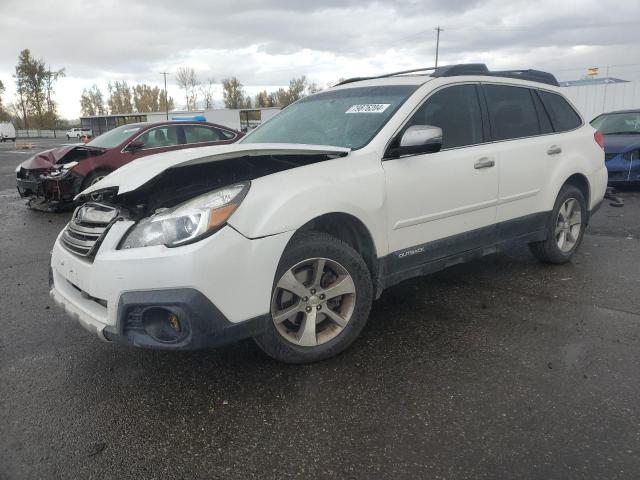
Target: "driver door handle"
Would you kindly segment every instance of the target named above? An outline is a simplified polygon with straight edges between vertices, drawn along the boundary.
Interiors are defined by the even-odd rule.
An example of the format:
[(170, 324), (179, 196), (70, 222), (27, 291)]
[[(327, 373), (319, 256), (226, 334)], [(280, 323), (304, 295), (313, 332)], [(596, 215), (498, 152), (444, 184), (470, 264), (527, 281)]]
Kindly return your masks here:
[(474, 167), (475, 169), (479, 169), (490, 168), (495, 166), (495, 162), (494, 160), (487, 157), (482, 157), (475, 162)]

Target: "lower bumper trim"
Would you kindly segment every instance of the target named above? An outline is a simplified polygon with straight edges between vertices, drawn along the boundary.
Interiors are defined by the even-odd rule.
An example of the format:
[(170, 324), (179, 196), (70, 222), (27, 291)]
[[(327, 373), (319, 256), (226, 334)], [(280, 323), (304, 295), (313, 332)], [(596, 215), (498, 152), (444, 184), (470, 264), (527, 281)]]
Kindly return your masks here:
[[(271, 316), (267, 314), (237, 323), (230, 322), (214, 304), (200, 292), (191, 288), (127, 292), (121, 295), (118, 307), (117, 322), (116, 326), (106, 326), (102, 333), (109, 341), (145, 348), (165, 350), (194, 350), (215, 347), (252, 337), (263, 333)], [(164, 342), (154, 338), (146, 332), (140, 320), (145, 311), (151, 308), (162, 308), (176, 315), (184, 325), (185, 334), (178, 342)]]

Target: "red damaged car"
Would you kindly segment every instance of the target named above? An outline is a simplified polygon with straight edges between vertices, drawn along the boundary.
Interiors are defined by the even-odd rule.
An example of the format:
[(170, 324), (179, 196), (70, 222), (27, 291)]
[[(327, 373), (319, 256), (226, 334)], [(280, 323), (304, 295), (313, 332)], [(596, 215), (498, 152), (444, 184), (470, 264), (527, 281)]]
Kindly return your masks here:
[(16, 169), (18, 190), (21, 196), (29, 198), (29, 207), (45, 210), (57, 210), (72, 204), (75, 196), (88, 187), (121, 166), (141, 157), (158, 153), (180, 149), (233, 143), (241, 137), (242, 133), (219, 125), (203, 122), (167, 121), (169, 122), (128, 124), (116, 128), (105, 133), (85, 144), (68, 145), (38, 153), (24, 162)]

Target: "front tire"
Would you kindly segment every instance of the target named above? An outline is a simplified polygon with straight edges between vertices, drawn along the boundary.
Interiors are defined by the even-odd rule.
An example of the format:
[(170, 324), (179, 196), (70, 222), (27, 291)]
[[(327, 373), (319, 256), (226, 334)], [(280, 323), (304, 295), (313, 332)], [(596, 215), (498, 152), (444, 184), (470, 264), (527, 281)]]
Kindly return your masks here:
[(586, 225), (587, 213), (586, 201), (581, 191), (573, 185), (564, 185), (559, 193), (547, 225), (547, 240), (540, 242), (534, 242), (529, 245), (534, 256), (544, 263), (563, 264), (568, 262), (577, 250), (582, 241)]
[[(82, 183), (81, 190), (82, 192), (86, 189), (99, 181), (106, 176), (112, 172), (104, 169), (99, 169), (93, 171), (86, 176)], [(102, 195), (91, 194), (91, 199), (95, 201), (100, 201), (102, 196)]]
[(346, 349), (359, 335), (367, 321), (372, 303), (373, 290), (370, 272), (362, 258), (350, 245), (328, 234), (312, 232), (295, 239), (286, 249), (279, 264), (272, 290), (271, 317), (265, 333), (254, 338), (255, 342), (268, 355), (281, 362), (299, 364), (320, 361), (334, 356)]

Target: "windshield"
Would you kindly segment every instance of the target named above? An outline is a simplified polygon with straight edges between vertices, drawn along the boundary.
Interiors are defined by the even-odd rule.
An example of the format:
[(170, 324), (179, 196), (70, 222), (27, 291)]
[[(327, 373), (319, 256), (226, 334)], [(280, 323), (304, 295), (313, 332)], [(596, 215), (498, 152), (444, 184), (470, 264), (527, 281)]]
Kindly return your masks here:
[(604, 135), (611, 134), (640, 134), (640, 112), (631, 112), (629, 113), (623, 113), (605, 114), (598, 117), (591, 122), (591, 125), (598, 130)]
[(104, 133), (86, 144), (90, 147), (107, 148), (113, 148), (119, 145), (141, 129), (139, 126), (128, 125), (124, 125)]
[(291, 105), (245, 137), (241, 143), (288, 143), (324, 145), (358, 149), (367, 144), (387, 122), (395, 112), (417, 87), (413, 85), (394, 85), (389, 86), (363, 87), (328, 91), (305, 98)]

